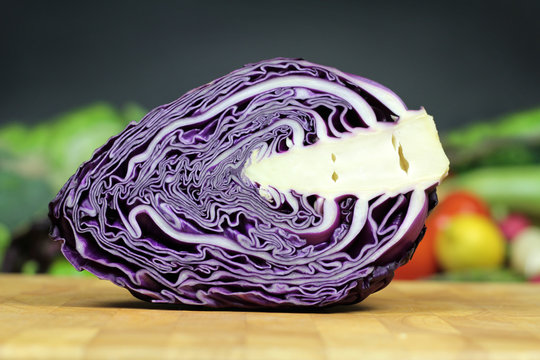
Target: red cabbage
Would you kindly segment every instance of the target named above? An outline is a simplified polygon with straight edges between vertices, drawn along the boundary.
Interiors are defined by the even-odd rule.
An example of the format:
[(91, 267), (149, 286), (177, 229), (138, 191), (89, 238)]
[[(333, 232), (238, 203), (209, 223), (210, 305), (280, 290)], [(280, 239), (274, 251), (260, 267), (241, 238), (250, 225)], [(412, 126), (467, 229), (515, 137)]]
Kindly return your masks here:
[(437, 203), (435, 188), (448, 171), (448, 162), (442, 151), (432, 119), (422, 110), (409, 110), (393, 92), (375, 82), (328, 67), (297, 59), (278, 58), (249, 65), (189, 92), (173, 102), (154, 109), (139, 122), (133, 122), (94, 153), (69, 180), (50, 204), (51, 237), (62, 242), (62, 253), (78, 270), (84, 269), (127, 289), (135, 296), (148, 301), (217, 307), (276, 307), (321, 306), (356, 303), (387, 285), (392, 280), (394, 270), (408, 261), (423, 235), (426, 216)]

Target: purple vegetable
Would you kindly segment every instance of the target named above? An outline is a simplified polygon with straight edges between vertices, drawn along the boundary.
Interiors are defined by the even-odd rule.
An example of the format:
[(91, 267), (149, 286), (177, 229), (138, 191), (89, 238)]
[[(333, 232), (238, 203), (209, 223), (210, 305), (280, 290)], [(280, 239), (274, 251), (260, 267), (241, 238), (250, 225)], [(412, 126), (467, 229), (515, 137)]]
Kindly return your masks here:
[(219, 307), (274, 307), (319, 306), (356, 303), (389, 284), (396, 268), (407, 262), (423, 235), (426, 216), (437, 202), (435, 187), (448, 172), (448, 161), (440, 145), (432, 118), (423, 110), (410, 111), (393, 92), (370, 80), (302, 60), (279, 58), (248, 65), (208, 84), (193, 90), (171, 103), (154, 109), (138, 123), (133, 123), (95, 152), (92, 158), (78, 169), (51, 203), (52, 238), (61, 241), (63, 254), (77, 269), (84, 269), (128, 289), (134, 296), (148, 301)]

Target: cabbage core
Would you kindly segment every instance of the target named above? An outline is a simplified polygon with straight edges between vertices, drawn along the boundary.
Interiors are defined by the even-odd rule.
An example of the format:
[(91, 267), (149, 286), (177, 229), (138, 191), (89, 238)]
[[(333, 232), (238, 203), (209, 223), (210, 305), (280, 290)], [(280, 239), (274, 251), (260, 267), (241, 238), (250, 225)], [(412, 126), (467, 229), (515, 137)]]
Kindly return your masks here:
[(253, 182), (260, 185), (260, 193), (266, 197), (270, 188), (283, 192), (295, 191), (307, 195), (318, 195), (330, 200), (345, 195), (353, 195), (359, 198), (370, 199), (383, 193), (395, 194), (440, 181), (448, 172), (449, 162), (441, 146), (433, 120), (425, 111), (407, 111), (396, 123), (382, 123), (374, 128), (360, 128), (339, 138), (331, 138), (324, 134), (319, 134), (320, 139), (317, 143), (307, 146), (290, 142), (291, 147), (288, 151), (268, 156), (258, 149), (252, 153), (251, 160), (244, 170), (245, 175)]

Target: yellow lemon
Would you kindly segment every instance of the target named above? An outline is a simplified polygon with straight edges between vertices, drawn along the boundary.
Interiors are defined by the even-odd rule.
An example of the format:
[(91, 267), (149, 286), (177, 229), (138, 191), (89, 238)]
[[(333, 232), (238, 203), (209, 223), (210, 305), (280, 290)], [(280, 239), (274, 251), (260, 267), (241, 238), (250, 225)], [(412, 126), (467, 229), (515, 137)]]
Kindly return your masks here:
[(445, 270), (450, 271), (484, 268), (496, 268), (501, 266), (504, 262), (506, 246), (503, 235), (497, 226), (492, 220), (485, 216), (477, 214), (460, 214), (451, 218), (445, 227), (441, 230), (436, 239), (435, 244), (436, 255), (440, 266)]

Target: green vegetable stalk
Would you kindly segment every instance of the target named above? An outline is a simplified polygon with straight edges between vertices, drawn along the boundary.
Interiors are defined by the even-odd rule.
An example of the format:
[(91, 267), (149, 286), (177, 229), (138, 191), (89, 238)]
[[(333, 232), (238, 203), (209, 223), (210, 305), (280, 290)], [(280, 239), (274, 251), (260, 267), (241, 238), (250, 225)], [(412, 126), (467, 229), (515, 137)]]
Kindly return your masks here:
[(482, 168), (458, 175), (451, 178), (444, 182), (440, 192), (448, 192), (453, 190), (462, 189), (470, 191), (480, 196), (493, 206), (503, 208), (509, 211), (524, 213), (540, 218), (540, 165), (531, 165), (527, 166), (513, 166)]

